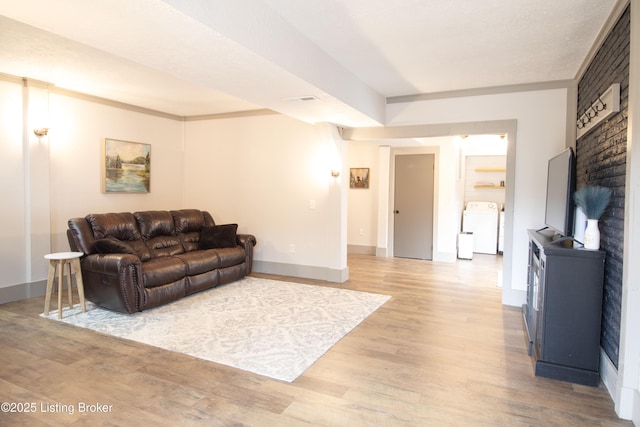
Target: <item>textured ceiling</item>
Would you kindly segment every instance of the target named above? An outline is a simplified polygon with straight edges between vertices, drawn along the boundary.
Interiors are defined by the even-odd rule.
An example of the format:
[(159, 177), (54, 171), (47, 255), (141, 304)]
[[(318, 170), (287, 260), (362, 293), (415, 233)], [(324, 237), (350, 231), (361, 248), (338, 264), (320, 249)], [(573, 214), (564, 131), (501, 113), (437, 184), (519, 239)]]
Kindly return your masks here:
[[(371, 126), (385, 123), (384, 106), (387, 97), (573, 79), (616, 4), (616, 0), (397, 0), (57, 0), (0, 0), (0, 73), (41, 80), (63, 88), (180, 116), (206, 115), (268, 108), (308, 122), (330, 122), (346, 126)], [(318, 99), (306, 102), (289, 99), (311, 95)]]
[(373, 0), (264, 0), (296, 28), (368, 84), (387, 97), (411, 94), (568, 79), (573, 78), (605, 20), (613, 8), (615, 1), (562, 0), (453, 0), (403, 0), (397, 1)]

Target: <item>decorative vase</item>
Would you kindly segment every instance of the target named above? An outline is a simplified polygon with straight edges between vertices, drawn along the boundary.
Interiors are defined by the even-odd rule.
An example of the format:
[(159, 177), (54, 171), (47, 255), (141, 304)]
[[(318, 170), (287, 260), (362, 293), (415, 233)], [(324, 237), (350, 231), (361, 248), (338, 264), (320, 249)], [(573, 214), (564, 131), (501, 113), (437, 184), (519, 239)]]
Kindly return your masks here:
[(578, 242), (574, 243), (575, 247), (579, 247), (581, 242), (584, 242), (584, 235), (587, 223), (587, 217), (582, 208), (578, 206), (575, 213), (574, 230), (574, 239)]
[(598, 250), (600, 246), (600, 233), (597, 219), (587, 219), (587, 225), (584, 234), (584, 248), (592, 250)]

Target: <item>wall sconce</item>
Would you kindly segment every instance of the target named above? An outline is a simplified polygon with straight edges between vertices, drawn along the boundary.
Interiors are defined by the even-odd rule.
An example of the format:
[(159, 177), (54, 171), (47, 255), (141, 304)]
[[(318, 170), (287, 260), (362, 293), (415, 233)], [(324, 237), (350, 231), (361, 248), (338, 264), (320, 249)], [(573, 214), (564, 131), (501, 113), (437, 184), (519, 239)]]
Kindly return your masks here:
[(48, 134), (49, 128), (43, 127), (45, 128), (35, 128), (33, 133), (39, 137), (47, 136)]
[(340, 171), (338, 170), (332, 170), (331, 172), (331, 176), (335, 178), (339, 177), (340, 173)]

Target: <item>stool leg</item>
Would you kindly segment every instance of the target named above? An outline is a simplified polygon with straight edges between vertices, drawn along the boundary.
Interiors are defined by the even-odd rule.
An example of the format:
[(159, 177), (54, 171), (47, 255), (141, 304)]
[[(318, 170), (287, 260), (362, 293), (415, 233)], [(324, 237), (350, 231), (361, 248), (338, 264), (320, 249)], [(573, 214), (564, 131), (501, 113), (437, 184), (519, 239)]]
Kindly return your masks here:
[(48, 275), (45, 298), (44, 315), (49, 315), (51, 296), (53, 288), (53, 284), (55, 277), (56, 261), (50, 260), (49, 264)]
[(64, 265), (66, 266), (68, 271), (67, 276), (68, 299), (69, 303), (69, 308), (72, 309), (73, 307), (72, 285), (71, 276), (71, 264), (69, 261), (65, 261)]
[(81, 269), (80, 262), (78, 258), (72, 260), (75, 272), (76, 283), (80, 301), (80, 304), (82, 308), (82, 313), (86, 312), (85, 298), (84, 293), (84, 289)]
[(63, 260), (60, 260), (58, 264), (58, 319), (62, 319), (62, 296), (64, 288), (63, 287), (64, 264)]

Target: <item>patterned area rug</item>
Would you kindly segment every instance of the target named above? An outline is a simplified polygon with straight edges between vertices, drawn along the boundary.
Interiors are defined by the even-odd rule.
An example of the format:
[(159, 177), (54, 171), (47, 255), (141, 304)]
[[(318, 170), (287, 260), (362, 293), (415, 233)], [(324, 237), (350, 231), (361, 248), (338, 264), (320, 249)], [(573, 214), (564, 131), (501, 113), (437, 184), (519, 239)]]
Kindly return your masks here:
[[(109, 311), (88, 303), (86, 313), (81, 312), (78, 303), (71, 311), (67, 307), (63, 312), (63, 322), (107, 334), (186, 354), (207, 360), (289, 382), (293, 381), (342, 338), (390, 298), (384, 295), (250, 277), (240, 281), (202, 292), (161, 307), (131, 315)], [(45, 318), (57, 320), (57, 310), (53, 310)]]

